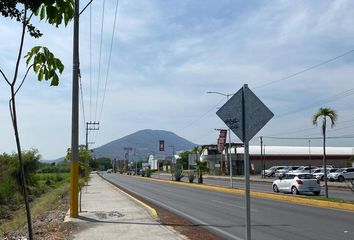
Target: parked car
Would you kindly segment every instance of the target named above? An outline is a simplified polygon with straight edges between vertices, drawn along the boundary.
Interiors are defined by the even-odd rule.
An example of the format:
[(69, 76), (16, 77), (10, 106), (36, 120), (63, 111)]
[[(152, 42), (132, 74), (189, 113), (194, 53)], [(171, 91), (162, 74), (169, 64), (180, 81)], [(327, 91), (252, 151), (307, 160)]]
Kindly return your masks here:
[(106, 173), (107, 172), (108, 173), (112, 173), (113, 171), (113, 169), (107, 169)]
[(328, 175), (328, 179), (331, 181), (336, 181), (343, 182), (344, 180), (353, 179), (354, 179), (354, 167), (350, 167), (352, 168), (343, 168), (336, 170), (338, 171), (333, 172)]
[[(312, 173), (314, 170), (315, 169), (319, 168), (316, 166), (300, 166), (300, 167), (293, 171), (290, 172), (294, 173)], [(311, 172), (310, 171), (311, 168)]]
[[(312, 174), (316, 176), (316, 178), (322, 181), (324, 181), (324, 169), (322, 168), (318, 168), (320, 169), (315, 169), (315, 170)], [(334, 172), (338, 170), (338, 168), (329, 168), (331, 169), (327, 169), (327, 179), (329, 176), (329, 174)]]
[(286, 167), (287, 166), (272, 166), (271, 168), (264, 170), (264, 175), (268, 177), (273, 177), (275, 176), (275, 172), (282, 169)]
[(275, 173), (275, 177), (279, 177), (283, 175), (288, 172), (293, 171), (294, 171), (300, 167), (301, 166), (286, 166), (283, 168), (278, 170), (277, 169)]
[(321, 189), (320, 182), (313, 174), (305, 173), (287, 173), (282, 177), (281, 177), (273, 182), (272, 187), (274, 192), (289, 192), (294, 194), (298, 194), (306, 192), (311, 192), (315, 195), (318, 196), (320, 193)]
[[(326, 165), (327, 170), (328, 169), (335, 168), (335, 166), (333, 165)], [(319, 168), (323, 168), (324, 165), (320, 165)]]

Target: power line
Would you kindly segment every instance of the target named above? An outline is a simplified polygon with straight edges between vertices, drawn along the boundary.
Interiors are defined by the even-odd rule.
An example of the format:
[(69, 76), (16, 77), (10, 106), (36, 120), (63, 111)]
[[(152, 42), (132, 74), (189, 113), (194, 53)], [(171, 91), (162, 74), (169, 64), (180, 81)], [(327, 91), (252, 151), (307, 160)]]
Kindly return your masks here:
[(311, 66), (300, 71), (292, 74), (288, 76), (275, 80), (269, 82), (258, 86), (253, 88), (254, 89), (262, 88), (275, 83), (287, 80), (301, 74), (319, 67), (321, 66), (337, 60), (338, 59), (350, 54), (354, 52), (354, 49), (351, 50), (346, 52), (332, 58), (315, 65)]
[(95, 113), (95, 120), (97, 116), (98, 101), (99, 99), (99, 92), (101, 69), (102, 51), (103, 33), (104, 22), (105, 8), (105, 0), (103, 0), (102, 14), (101, 23), (101, 31), (100, 40), (99, 57), (98, 75), (97, 86), (96, 96)]
[(188, 124), (184, 126), (184, 127), (177, 131), (181, 131), (191, 126), (197, 122), (204, 117), (218, 106), (224, 99), (223, 97), (217, 104), (204, 113), (196, 119)]
[[(323, 137), (283, 137), (267, 136), (263, 136), (263, 138), (271, 139), (288, 140), (300, 140), (323, 139)], [(340, 136), (329, 136), (325, 138), (328, 139), (344, 139), (348, 138), (349, 139), (354, 138), (354, 135), (342, 135)]]
[(346, 97), (354, 94), (354, 88), (351, 88), (351, 89), (343, 91), (329, 97), (315, 102), (305, 107), (300, 108), (290, 111), (286, 112), (282, 114), (276, 115), (275, 118), (280, 118), (289, 115), (306, 110), (316, 106), (331, 102), (336, 101), (344, 97)]
[(100, 121), (102, 114), (104, 103), (105, 98), (106, 94), (106, 91), (108, 79), (110, 67), (111, 58), (113, 46), (114, 37), (115, 33), (116, 20), (117, 18), (118, 6), (119, 0), (117, 0), (116, 3), (115, 13), (114, 18), (113, 26), (111, 40), (109, 53), (108, 62), (107, 70), (106, 75), (104, 89), (101, 105), (101, 108), (99, 118), (98, 117), (99, 121)]
[(90, 112), (89, 116), (91, 120), (92, 116), (92, 10), (91, 5), (90, 3), (89, 10), (89, 46), (89, 69), (90, 67), (89, 74), (89, 92), (89, 96), (90, 100), (89, 101), (90, 108)]
[[(346, 52), (327, 60), (304, 69), (300, 71), (287, 76), (276, 80), (271, 81), (267, 83), (252, 88), (253, 90), (256, 89), (262, 88), (275, 83), (287, 80), (294, 77), (319, 67), (321, 66), (337, 60), (338, 59), (350, 54), (354, 52), (354, 49), (353, 49)], [(305, 110), (305, 109), (302, 108), (297, 110), (288, 112), (281, 115), (275, 116), (277, 117), (281, 117), (294, 113)], [(354, 88), (353, 88), (340, 93), (338, 94), (347, 94), (344, 97), (348, 96), (354, 93), (346, 93), (349, 91), (353, 91), (354, 89)], [(326, 101), (334, 101), (336, 100), (331, 100), (332, 97), (333, 99), (336, 95), (331, 97)], [(196, 120), (195, 122), (200, 120), (200, 118), (204, 117), (206, 114)], [(312, 106), (312, 105), (308, 107), (309, 108), (313, 107)], [(184, 128), (180, 130), (183, 130), (187, 127)], [(191, 125), (195, 123), (193, 121), (193, 123)], [(189, 127), (189, 125), (186, 126)]]
[[(85, 125), (86, 119), (85, 115), (84, 100), (83, 94), (82, 81), (81, 75), (79, 72), (79, 79), (80, 89), (81, 101), (81, 105), (83, 120), (83, 126)], [(85, 134), (85, 130), (83, 133)]]

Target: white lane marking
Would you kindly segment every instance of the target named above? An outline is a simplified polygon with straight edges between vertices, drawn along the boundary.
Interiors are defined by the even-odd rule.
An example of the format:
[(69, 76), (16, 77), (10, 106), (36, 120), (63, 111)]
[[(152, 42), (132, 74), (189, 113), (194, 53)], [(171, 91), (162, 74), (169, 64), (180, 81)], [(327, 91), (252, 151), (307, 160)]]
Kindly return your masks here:
[[(231, 204), (227, 203), (217, 200), (210, 200), (212, 201), (216, 203), (217, 203), (228, 206), (233, 207), (239, 208), (241, 209), (245, 209), (245, 206), (239, 206), (235, 204)], [(254, 212), (260, 212), (256, 209), (251, 208), (251, 211)]]

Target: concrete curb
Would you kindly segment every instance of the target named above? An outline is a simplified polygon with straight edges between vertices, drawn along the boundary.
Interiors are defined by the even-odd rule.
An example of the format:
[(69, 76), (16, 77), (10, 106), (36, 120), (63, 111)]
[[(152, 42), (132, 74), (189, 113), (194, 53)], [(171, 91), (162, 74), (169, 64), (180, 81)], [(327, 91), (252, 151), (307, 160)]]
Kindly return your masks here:
[(111, 181), (104, 178), (99, 174), (97, 173), (101, 178), (109, 183), (115, 189), (120, 192), (127, 196), (134, 201), (142, 206), (147, 209), (154, 218), (158, 218), (158, 215), (156, 210), (152, 207), (143, 202), (138, 199), (127, 193), (121, 189), (115, 184)]
[[(311, 199), (300, 197), (289, 196), (285, 195), (281, 195), (274, 193), (268, 193), (257, 191), (251, 191), (251, 196), (257, 198), (275, 200), (285, 202), (289, 202), (302, 205), (313, 206), (347, 211), (354, 212), (354, 204), (346, 203), (332, 202), (323, 200)], [(204, 185), (194, 183), (176, 182), (177, 181), (166, 180), (151, 178), (145, 178), (134, 176), (126, 175), (133, 178), (138, 178), (146, 180), (166, 183), (184, 186), (188, 187), (215, 191), (240, 195), (244, 195), (244, 190), (238, 189), (234, 189), (216, 186), (207, 185), (203, 184)]]

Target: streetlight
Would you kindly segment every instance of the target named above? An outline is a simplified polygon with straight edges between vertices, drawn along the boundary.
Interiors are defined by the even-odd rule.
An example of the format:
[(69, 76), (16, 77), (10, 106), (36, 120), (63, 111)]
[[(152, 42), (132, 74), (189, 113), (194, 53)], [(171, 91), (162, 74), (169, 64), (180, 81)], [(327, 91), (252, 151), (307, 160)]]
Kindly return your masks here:
[[(231, 149), (231, 132), (229, 127), (228, 126), (229, 138), (229, 145), (228, 150), (230, 162), (230, 187), (233, 188), (232, 170), (232, 166)], [(216, 94), (224, 96), (227, 98), (227, 102), (229, 99), (229, 97), (234, 95), (234, 93), (232, 94), (225, 94), (220, 92), (212, 91), (208, 91), (207, 94)]]
[(309, 171), (311, 174), (311, 141), (309, 138), (308, 142), (309, 148)]

